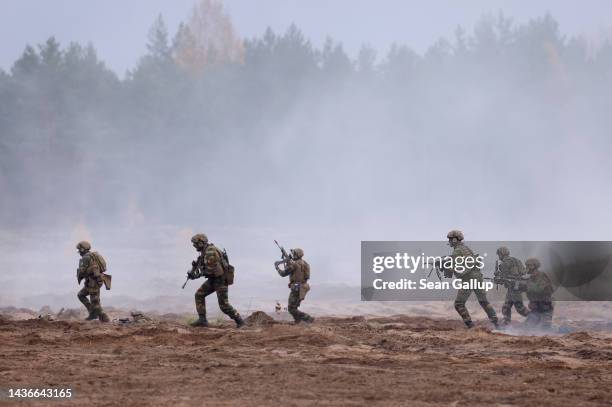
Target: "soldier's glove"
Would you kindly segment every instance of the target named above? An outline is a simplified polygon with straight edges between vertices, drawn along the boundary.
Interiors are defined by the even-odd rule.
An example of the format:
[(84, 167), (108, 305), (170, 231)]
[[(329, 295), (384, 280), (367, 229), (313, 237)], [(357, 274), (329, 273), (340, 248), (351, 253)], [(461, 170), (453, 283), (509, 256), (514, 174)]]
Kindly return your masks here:
[(187, 273), (187, 277), (192, 280), (196, 279), (197, 278), (195, 272), (196, 271), (190, 271)]

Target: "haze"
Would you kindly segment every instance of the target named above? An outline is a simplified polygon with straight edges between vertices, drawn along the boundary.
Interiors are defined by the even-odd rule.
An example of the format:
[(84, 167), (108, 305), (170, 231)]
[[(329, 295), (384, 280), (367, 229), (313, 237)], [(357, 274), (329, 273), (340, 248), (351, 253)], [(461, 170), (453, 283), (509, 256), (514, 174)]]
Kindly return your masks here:
[[(312, 287), (359, 285), (359, 252), (361, 240), (441, 240), (451, 228), (463, 229), (468, 240), (610, 240), (612, 193), (609, 188), (612, 121), (612, 47), (610, 40), (611, 3), (594, 1), (579, 9), (570, 2), (449, 2), (427, 2), (427, 8), (406, 2), (227, 1), (225, 17), (215, 15), (196, 37), (176, 33), (181, 20), (189, 26), (192, 1), (157, 1), (15, 1), (5, 2), (0, 17), (0, 186), (0, 305), (38, 303), (52, 297), (59, 304), (76, 307), (76, 242), (86, 238), (107, 258), (115, 286), (102, 302), (123, 297), (148, 298), (178, 295), (191, 308), (196, 283), (179, 292), (185, 273), (195, 255), (189, 241), (192, 233), (205, 232), (217, 245), (227, 248), (238, 272), (232, 296), (270, 301), (286, 294), (286, 282), (277, 276), (272, 264), (279, 256), (273, 238), (290, 247), (302, 247), (313, 269)], [(161, 11), (168, 33), (164, 44), (162, 24), (149, 31)]]

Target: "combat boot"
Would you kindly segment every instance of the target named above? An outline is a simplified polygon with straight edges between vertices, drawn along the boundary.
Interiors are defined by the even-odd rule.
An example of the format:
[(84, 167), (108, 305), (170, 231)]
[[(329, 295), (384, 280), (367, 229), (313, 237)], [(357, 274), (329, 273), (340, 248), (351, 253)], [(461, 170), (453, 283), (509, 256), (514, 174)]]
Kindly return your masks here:
[(89, 306), (91, 307), (88, 307), (89, 314), (86, 320), (93, 320), (98, 319), (99, 315), (97, 310), (93, 309), (93, 307)]
[(200, 315), (198, 319), (190, 323), (191, 326), (194, 327), (209, 327), (208, 322), (206, 318), (206, 316)]
[(85, 318), (86, 321), (97, 319), (97, 315), (90, 304), (85, 304), (86, 308), (89, 314), (88, 317)]
[(110, 321), (108, 315), (103, 312), (99, 312), (101, 313), (97, 316), (101, 323), (102, 322), (106, 323)]
[(308, 315), (306, 316), (305, 316), (302, 320), (307, 323), (313, 323), (315, 319), (312, 316)]
[(474, 327), (474, 323), (470, 320), (468, 320), (464, 321), (465, 324), (468, 329), (470, 329)]
[(241, 327), (245, 326), (245, 322), (244, 321), (240, 315), (238, 315), (234, 320), (236, 324), (237, 328), (241, 328)]

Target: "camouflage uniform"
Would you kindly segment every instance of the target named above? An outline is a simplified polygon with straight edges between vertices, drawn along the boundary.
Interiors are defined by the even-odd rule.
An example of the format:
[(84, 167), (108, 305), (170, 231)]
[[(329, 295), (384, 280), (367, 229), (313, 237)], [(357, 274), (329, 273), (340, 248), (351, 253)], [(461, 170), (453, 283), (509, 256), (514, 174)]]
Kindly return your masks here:
[[(534, 327), (551, 328), (554, 308), (552, 299), (552, 295), (554, 288), (550, 277), (545, 273), (538, 270), (539, 265), (539, 261), (533, 262), (536, 267), (528, 272), (530, 277), (526, 284), (527, 297), (530, 301), (528, 305), (530, 311), (527, 317), (526, 324)], [(528, 259), (526, 263), (532, 261), (538, 259)]]
[(288, 311), (293, 317), (295, 322), (299, 323), (300, 321), (311, 322), (315, 320), (309, 315), (297, 309), (305, 297), (310, 288), (308, 282), (310, 275), (310, 265), (302, 258), (303, 254), (303, 249), (292, 249), (293, 254), (292, 259), (287, 262), (284, 270), (277, 269), (281, 277), (289, 276), (290, 280), (288, 286), (290, 290), (288, 301)]
[[(220, 250), (206, 240), (199, 249), (201, 253), (195, 262), (194, 269), (198, 270), (207, 279), (195, 293), (195, 303), (197, 312), (199, 316), (199, 320), (194, 323), (195, 326), (207, 326), (205, 298), (216, 291), (219, 307), (223, 312), (236, 322), (237, 326), (241, 327), (244, 323), (239, 313), (230, 305), (228, 297), (228, 287), (223, 256)], [(195, 235), (192, 241), (200, 236), (206, 235)]]
[[(512, 307), (514, 306), (518, 313), (523, 316), (527, 316), (529, 312), (523, 302), (522, 293), (516, 286), (507, 286), (507, 291), (504, 303), (502, 307), (502, 312), (504, 319), (504, 323), (507, 324), (511, 322)], [(501, 257), (501, 262), (499, 265), (499, 274), (503, 277), (519, 278), (524, 275), (524, 267), (521, 261), (514, 257), (510, 256), (507, 248), (501, 247), (498, 251), (498, 253)]]
[(101, 270), (97, 262), (90, 251), (91, 245), (87, 242), (83, 241), (76, 245), (81, 257), (77, 271), (77, 281), (80, 283), (84, 278), (84, 286), (78, 293), (78, 298), (87, 309), (89, 313), (88, 320), (92, 320), (97, 318), (101, 321), (108, 322), (108, 317), (103, 311), (100, 301), (100, 289), (103, 283)]
[[(479, 303), (487, 315), (490, 321), (496, 326), (498, 321), (496, 312), (487, 299), (485, 290), (481, 289), (459, 289), (455, 300), (454, 305), (456, 310), (462, 318), (467, 327), (472, 327), (473, 323), (465, 304), (473, 291), (477, 298)], [(463, 238), (463, 234), (459, 231), (451, 231), (448, 235), (449, 240), (454, 238), (452, 258), (454, 259), (458, 257), (475, 257), (473, 251), (462, 242)], [(483, 276), (479, 269), (475, 267), (460, 273), (454, 270), (453, 273), (464, 282), (468, 282), (471, 280), (475, 280), (482, 284)]]

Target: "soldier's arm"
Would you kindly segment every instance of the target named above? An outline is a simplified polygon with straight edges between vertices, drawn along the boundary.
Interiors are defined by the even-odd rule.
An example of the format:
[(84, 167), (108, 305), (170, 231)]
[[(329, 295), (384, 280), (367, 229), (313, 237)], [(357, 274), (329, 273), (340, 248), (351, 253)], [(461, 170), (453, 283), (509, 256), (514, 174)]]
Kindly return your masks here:
[(310, 267), (308, 263), (304, 261), (304, 277), (305, 281), (308, 281), (310, 278)]
[(79, 262), (79, 266), (77, 270), (77, 277), (79, 281), (89, 276), (90, 271), (91, 261), (90, 256), (86, 255), (81, 258)]
[(543, 273), (541, 277), (542, 292), (547, 296), (551, 296), (554, 291), (554, 288), (552, 282), (550, 278), (547, 274)]
[(284, 270), (280, 270), (279, 273), (280, 276), (283, 277), (289, 276), (295, 269), (296, 265), (294, 261), (293, 260), (289, 260), (289, 261), (285, 263), (285, 266)]

